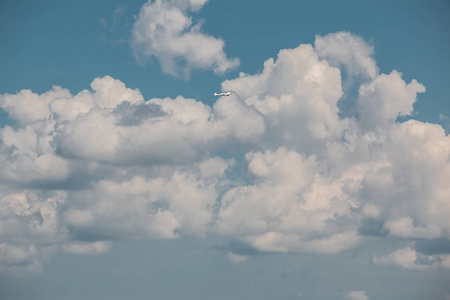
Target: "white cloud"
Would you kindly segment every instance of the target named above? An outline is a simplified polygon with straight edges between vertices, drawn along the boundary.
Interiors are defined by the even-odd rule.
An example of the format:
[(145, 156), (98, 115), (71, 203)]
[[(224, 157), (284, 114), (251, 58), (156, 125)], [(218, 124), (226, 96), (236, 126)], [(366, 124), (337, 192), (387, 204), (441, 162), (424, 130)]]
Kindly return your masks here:
[(13, 192), (8, 192), (6, 188), (2, 187), (0, 197), (0, 237), (2, 242), (0, 244), (0, 273), (10, 273), (35, 272), (40, 270), (43, 263), (56, 251), (57, 245), (65, 240), (66, 236), (65, 228), (60, 226), (58, 216), (58, 211), (65, 202), (66, 193), (62, 192), (52, 192), (25, 190)]
[[(249, 171), (257, 178), (249, 185), (232, 189), (224, 195), (216, 227), (220, 231), (240, 233), (243, 239), (260, 250), (273, 251), (299, 251), (338, 252), (357, 243), (360, 239), (356, 231), (362, 219), (369, 218), (382, 225), (385, 219), (392, 235), (405, 238), (440, 238), (450, 227), (444, 216), (448, 210), (444, 198), (449, 196), (445, 181), (448, 175), (449, 138), (440, 126), (411, 120), (404, 123), (396, 123), (397, 116), (411, 115), (418, 94), (426, 89), (414, 80), (407, 84), (398, 72), (379, 75), (373, 56), (373, 48), (360, 38), (347, 33), (339, 33), (316, 39), (316, 51), (332, 65), (345, 66), (356, 75), (365, 75), (369, 81), (361, 84), (358, 99), (358, 120), (338, 117), (337, 101), (342, 97), (341, 79), (338, 70), (321, 61), (309, 45), (301, 45), (295, 49), (281, 50), (276, 61), (270, 59), (265, 62), (262, 73), (254, 75), (241, 74), (237, 79), (225, 81), (222, 85), (223, 90), (233, 90), (247, 103), (255, 106), (266, 119), (267, 127), (261, 148), (274, 149), (255, 155), (268, 158), (252, 160), (255, 152), (247, 153)], [(305, 168), (286, 158), (293, 155), (286, 153), (296, 153), (316, 160), (308, 172), (310, 181), (304, 186), (291, 180), (303, 178), (291, 170), (301, 170)], [(354, 52), (350, 58), (327, 52), (336, 42), (343, 47), (348, 43)], [(401, 215), (411, 222), (410, 228), (402, 232), (395, 221)], [(335, 232), (319, 225), (325, 222), (340, 222)], [(288, 160), (285, 169), (270, 167)], [(349, 222), (344, 223), (334, 216), (340, 216)], [(284, 209), (296, 216), (291, 219)], [(308, 220), (302, 227), (299, 220)], [(274, 175), (284, 174), (275, 180)], [(262, 164), (258, 161), (271, 161)]]
[(413, 110), (413, 105), (416, 101), (417, 93), (424, 93), (426, 88), (415, 80), (408, 84), (405, 83), (401, 77), (401, 73), (393, 70), (389, 75), (381, 74), (372, 81), (361, 85), (359, 89), (358, 110), (362, 130), (385, 131), (387, 126), (395, 121), (398, 116), (406, 116), (411, 114)]
[(413, 221), (410, 217), (405, 217), (397, 219), (388, 221), (385, 225), (389, 231), (390, 235), (397, 236), (407, 238), (437, 238), (441, 236), (441, 231), (439, 227), (435, 225), (429, 225), (428, 227), (414, 226)]
[[(210, 149), (215, 148), (218, 143), (235, 140), (246, 142), (260, 136), (265, 130), (263, 118), (253, 109), (235, 99), (231, 98), (226, 102), (222, 100), (216, 103), (213, 112), (209, 106), (197, 101), (179, 96), (175, 99), (154, 99), (133, 105), (127, 105), (129, 112), (121, 113), (119, 105), (114, 112), (104, 109), (94, 109), (61, 127), (57, 136), (58, 150), (66, 157), (78, 157), (102, 161), (149, 163), (173, 161), (178, 163), (197, 159)], [(139, 119), (136, 124), (124, 125), (124, 115), (129, 118)]]
[(433, 268), (437, 268), (450, 269), (450, 255), (445, 254), (437, 255), (428, 255), (422, 254), (416, 251), (411, 247), (414, 245), (409, 245), (405, 248), (399, 249), (385, 256), (377, 257), (375, 254), (372, 259), (375, 264), (398, 267), (409, 269), (418, 270), (428, 270)]
[(213, 221), (213, 213), (218, 195), (218, 191), (227, 181), (224, 177), (225, 170), (233, 165), (233, 160), (224, 160), (220, 158), (213, 158), (181, 168), (171, 168), (163, 167), (155, 169), (153, 174), (149, 174), (145, 176), (134, 176), (130, 179), (102, 180), (94, 184), (92, 189), (77, 192), (72, 200), (74, 208), (67, 210), (65, 214), (65, 222), (70, 228), (72, 232), (83, 235), (87, 230), (105, 238), (123, 239), (162, 238), (172, 239), (184, 235), (204, 236)]
[(409, 269), (425, 269), (429, 266), (416, 264), (417, 254), (415, 250), (410, 247), (405, 247), (407, 248), (400, 249), (393, 252), (386, 256), (379, 257), (375, 256), (373, 257), (373, 261), (375, 264), (390, 265), (398, 266)]
[[(398, 206), (392, 208), (392, 220), (409, 216), (412, 221), (412, 226), (393, 228), (395, 233), (402, 235), (414, 237), (434, 238), (440, 236), (445, 237), (445, 233), (450, 227), (450, 222), (447, 216), (450, 212), (450, 205), (448, 201), (450, 193), (446, 178), (450, 175), (450, 163), (448, 159), (450, 151), (450, 137), (446, 135), (442, 127), (438, 125), (409, 120), (409, 121), (393, 126), (390, 131), (384, 149), (391, 161), (391, 171), (396, 195), (392, 199)], [(407, 218), (403, 225), (411, 223)], [(386, 203), (386, 208), (391, 204)]]
[(18, 93), (14, 95), (6, 94), (0, 96), (0, 108), (5, 111), (15, 120), (23, 124), (26, 123), (31, 123), (40, 120), (46, 120), (50, 117), (49, 103), (52, 99), (69, 97), (71, 92), (58, 86), (54, 86), (51, 90), (43, 94), (39, 95), (29, 90), (22, 90)]
[(367, 44), (362, 37), (347, 32), (339, 32), (335, 33), (331, 33), (323, 37), (318, 35), (316, 37), (314, 45), (316, 52), (319, 54), (320, 58), (326, 59), (331, 65), (339, 67), (345, 67), (351, 76), (364, 76), (370, 78), (375, 78), (378, 74), (378, 68), (375, 59), (373, 58), (374, 50), (373, 45)]
[[(329, 253), (334, 253), (353, 246), (358, 240), (357, 234), (351, 228), (351, 224), (338, 228), (332, 225), (336, 220), (347, 218), (352, 214), (350, 208), (351, 204), (344, 198), (338, 187), (334, 188), (328, 184), (322, 182), (320, 176), (317, 172), (317, 164), (314, 157), (306, 158), (296, 152), (280, 148), (274, 152), (267, 151), (263, 153), (248, 153), (246, 157), (249, 163), (249, 171), (257, 177), (257, 184), (233, 188), (222, 197), (216, 228), (221, 233), (238, 235), (257, 249), (264, 251), (296, 252), (301, 251)], [(329, 194), (322, 194), (318, 200), (313, 189), (322, 184), (322, 188), (327, 189)]]
[(367, 296), (365, 291), (352, 291), (344, 295), (343, 299), (348, 300), (369, 300), (369, 297)]
[[(138, 238), (147, 237), (174, 238), (181, 234), (204, 235), (212, 218), (212, 210), (218, 194), (215, 189), (215, 180), (199, 178), (198, 173), (176, 171), (167, 177), (160, 176), (155, 178), (145, 178), (137, 176), (129, 180), (119, 182), (107, 180), (100, 181), (94, 186), (93, 193), (85, 196), (94, 199), (92, 206), (85, 207), (88, 211), (80, 214), (78, 210), (68, 211), (69, 218), (74, 219), (77, 215), (91, 214), (96, 223), (89, 228), (103, 232), (107, 235), (118, 236), (122, 238)], [(71, 226), (84, 228), (89, 224), (90, 216), (85, 224), (83, 218), (71, 222)]]
[(0, 243), (0, 274), (11, 274), (9, 273), (18, 274), (27, 273), (29, 272), (34, 273), (38, 271), (42, 268), (42, 265), (36, 257), (36, 251), (33, 246), (25, 247), (20, 247), (6, 243)]
[[(204, 235), (212, 221), (218, 193), (229, 181), (222, 176), (235, 160), (211, 157), (209, 153), (221, 143), (247, 142), (258, 137), (265, 130), (263, 118), (253, 109), (231, 96), (228, 102), (220, 101), (212, 108), (192, 99), (155, 99), (145, 102), (138, 90), (129, 89), (120, 81), (107, 76), (93, 80), (92, 91), (86, 90), (72, 96), (67, 90), (56, 88), (41, 95), (21, 91), (15, 95), (2, 95), (2, 99), (16, 99), (2, 102), (2, 106), (19, 125), (15, 127), (5, 126), (0, 131), (0, 159), (2, 166), (0, 173), (3, 182), (11, 186), (0, 186), (2, 201), (0, 216), (0, 238), (8, 244), (3, 253), (23, 253), (24, 260), (13, 264), (37, 269), (42, 259), (57, 249), (80, 254), (101, 253), (110, 249), (106, 241), (100, 240), (89, 243), (83, 240), (88, 232), (102, 239), (145, 237), (175, 238), (181, 234)], [(35, 116), (26, 109), (36, 104), (40, 113)], [(12, 254), (4, 254), (5, 260)], [(246, 122), (253, 125), (246, 128)]]
[[(97, 161), (108, 161), (118, 163), (130, 162), (149, 163), (173, 161), (181, 162), (198, 159), (205, 153), (222, 143), (236, 141), (247, 142), (258, 138), (265, 130), (264, 119), (258, 111), (233, 96), (218, 101), (213, 108), (193, 99), (186, 99), (180, 96), (175, 99), (154, 99), (144, 102), (140, 91), (127, 88), (121, 81), (106, 76), (94, 80), (91, 85), (93, 92), (85, 90), (73, 96), (68, 92), (61, 94), (50, 92), (38, 95), (21, 91), (15, 95), (7, 95), (1, 97), (17, 99), (3, 108), (15, 119), (25, 126), (17, 129), (7, 126), (1, 130), (4, 159), (6, 165), (11, 164), (10, 153), (17, 159), (11, 167), (1, 169), (5, 176), (24, 181), (46, 177), (61, 179), (68, 175), (68, 158), (78, 158)], [(28, 102), (44, 102), (40, 99), (45, 98), (46, 115), (35, 119), (16, 112), (28, 109)], [(22, 180), (20, 175), (27, 175)]]
[(51, 125), (42, 122), (27, 126), (23, 128), (16, 129), (9, 126), (0, 129), (0, 135), (2, 142), (0, 145), (0, 160), (2, 163), (2, 167), (0, 171), (0, 177), (8, 181), (22, 182), (39, 181), (47, 181), (58, 180), (66, 178), (68, 173), (68, 166), (65, 160), (55, 155), (51, 145), (50, 130)]
[(191, 12), (199, 10), (208, 0), (157, 0), (153, 1), (149, 0), (141, 9), (133, 28), (132, 37), (132, 46), (137, 55), (144, 57), (155, 57), (159, 62), (164, 73), (179, 77), (189, 78), (191, 69), (213, 69), (215, 73), (221, 73), (239, 66), (239, 59), (235, 58), (229, 60), (223, 49), (225, 44), (222, 39), (213, 37), (201, 32), (201, 23), (194, 24), (190, 14)]
[[(363, 48), (362, 60), (356, 55), (345, 63), (367, 77), (359, 88), (357, 118), (341, 117), (338, 102), (343, 94), (339, 65), (332, 56), (318, 54), (317, 46), (305, 45), (280, 51), (276, 59), (267, 60), (261, 73), (224, 81), (221, 88), (235, 91), (231, 96), (219, 98), (212, 106), (184, 97), (144, 100), (138, 89), (127, 88), (124, 83), (108, 76), (94, 79), (89, 89), (72, 96), (68, 90), (58, 87), (40, 95), (24, 90), (12, 95), (0, 95), (0, 105), (15, 122), (0, 129), (0, 196), (0, 216), (1, 264), (8, 268), (37, 269), (55, 250), (81, 254), (94, 254), (108, 251), (110, 242), (118, 239), (171, 238), (187, 235), (202, 237), (208, 233), (221, 234), (241, 241), (260, 251), (336, 253), (364, 242), (364, 236), (389, 234), (391, 238), (404, 240), (425, 239), (447, 239), (450, 228), (450, 188), (447, 183), (450, 176), (450, 138), (441, 126), (412, 120), (400, 123), (396, 120), (398, 116), (411, 114), (418, 93), (426, 89), (414, 80), (407, 84), (396, 71), (386, 74), (371, 73), (373, 69), (371, 46), (347, 32), (343, 36)], [(409, 269), (448, 268), (450, 259), (444, 254), (426, 256), (409, 247), (374, 259), (377, 264), (402, 266)], [(147, 3), (182, 12), (191, 12), (201, 8), (206, 1), (177, 1)], [(245, 258), (230, 252), (234, 263)], [(322, 39), (328, 41), (337, 37), (329, 36)]]
[(340, 71), (336, 68), (330, 67), (326, 61), (321, 61), (310, 45), (301, 45), (294, 49), (284, 49), (279, 52), (277, 60), (269, 59), (264, 63), (264, 68), (261, 74), (249, 75), (222, 82), (222, 90), (232, 90), (246, 103), (255, 107), (265, 118), (268, 127), (263, 143), (274, 149), (284, 146), (297, 145), (302, 152), (311, 153), (316, 153), (323, 150), (323, 142), (330, 139), (341, 138), (343, 131), (351, 121), (347, 120), (339, 120), (337, 103), (342, 94)]

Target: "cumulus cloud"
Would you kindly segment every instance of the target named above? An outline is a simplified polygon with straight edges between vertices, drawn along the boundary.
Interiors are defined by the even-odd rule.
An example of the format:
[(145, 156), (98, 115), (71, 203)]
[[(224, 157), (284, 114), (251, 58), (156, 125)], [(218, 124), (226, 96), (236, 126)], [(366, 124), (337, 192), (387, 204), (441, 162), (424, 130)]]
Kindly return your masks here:
[[(372, 47), (359, 38), (348, 33), (329, 34), (325, 40), (330, 43), (338, 41), (344, 45), (354, 43), (364, 50), (360, 56), (368, 59), (362, 60), (349, 59), (339, 63), (329, 55), (320, 50), (321, 38), (316, 39), (316, 48), (301, 44), (297, 49), (281, 50), (276, 61), (272, 59), (266, 60), (262, 73), (253, 75), (242, 74), (240, 78), (223, 82), (222, 89), (235, 91), (246, 103), (254, 105), (264, 116), (268, 125), (262, 147), (272, 150), (247, 155), (249, 170), (256, 180), (247, 186), (232, 189), (224, 195), (216, 226), (219, 231), (242, 233), (242, 239), (264, 251), (304, 251), (337, 252), (357, 244), (361, 234), (382, 235), (390, 229), (390, 235), (411, 238), (439, 238), (448, 227), (448, 222), (443, 222), (444, 212), (433, 221), (430, 210), (418, 210), (440, 203), (445, 211), (447, 206), (439, 195), (447, 196), (447, 188), (443, 181), (448, 171), (448, 138), (440, 126), (414, 121), (396, 123), (397, 116), (411, 114), (418, 93), (424, 92), (425, 88), (414, 80), (407, 85), (396, 70), (389, 74), (380, 74), (376, 71), (367, 72), (368, 81), (362, 83), (359, 89), (357, 118), (340, 118), (337, 103), (342, 95), (340, 71), (329, 64), (339, 66), (347, 64), (362, 72), (366, 70), (377, 70), (372, 56)], [(411, 221), (411, 228), (401, 233), (394, 220), (408, 215)], [(428, 151), (436, 151), (445, 155), (438, 159), (442, 165), (433, 169), (435, 173), (424, 171), (434, 165), (431, 161), (435, 155)], [(291, 159), (294, 153), (315, 162), (307, 168)], [(412, 175), (420, 186), (416, 188), (430, 197), (426, 198), (410, 190)], [(426, 134), (418, 134), (423, 130), (430, 131), (433, 140), (442, 146), (433, 146), (424, 141)], [(416, 146), (408, 146), (409, 143), (428, 145), (425, 152), (415, 152)], [(414, 153), (420, 157), (399, 158)], [(292, 172), (306, 171), (307, 176)], [(285, 164), (285, 168), (273, 167), (278, 164)], [(274, 180), (275, 174), (284, 179)], [(420, 167), (417, 162), (424, 160)], [(296, 217), (289, 218), (289, 213)]]
[(445, 254), (439, 255), (427, 255), (420, 253), (413, 249), (413, 245), (409, 245), (405, 248), (399, 249), (387, 255), (379, 257), (374, 255), (372, 261), (376, 264), (403, 268), (415, 270), (427, 270), (435, 268), (450, 269), (450, 255)]
[(440, 237), (441, 233), (439, 227), (435, 225), (429, 225), (428, 227), (414, 226), (413, 221), (410, 217), (406, 217), (388, 221), (385, 225), (389, 231), (391, 235), (407, 238), (436, 238)]
[(21, 247), (13, 245), (9, 245), (8, 243), (1, 243), (0, 246), (1, 274), (6, 274), (11, 273), (16, 274), (29, 273), (33, 273), (37, 272), (42, 268), (42, 264), (40, 260), (36, 258), (36, 252), (35, 247), (31, 246), (27, 247)]
[(295, 145), (300, 150), (308, 154), (317, 153), (324, 149), (323, 144), (326, 140), (340, 138), (344, 130), (352, 120), (339, 120), (337, 103), (342, 94), (340, 73), (338, 69), (330, 66), (325, 60), (320, 61), (311, 45), (301, 45), (294, 49), (284, 49), (279, 52), (277, 60), (269, 59), (264, 63), (264, 68), (261, 74), (247, 75), (231, 80), (223, 81), (222, 90), (232, 90), (246, 103), (255, 107), (265, 118), (268, 126), (263, 144), (270, 145), (273, 150), (279, 147)]
[(0, 248), (0, 273), (11, 272), (15, 273), (28, 272), (35, 272), (39, 270), (44, 262), (57, 250), (58, 246), (65, 238), (66, 233), (64, 227), (60, 226), (58, 215), (58, 210), (65, 202), (66, 192), (35, 191), (31, 190), (9, 191), (3, 185), (0, 197), (0, 235), (1, 239)]
[[(412, 120), (400, 122), (398, 116), (413, 115), (413, 105), (425, 87), (414, 80), (407, 84), (398, 71), (379, 75), (373, 56), (373, 47), (351, 33), (337, 33), (317, 38), (315, 46), (307, 45), (281, 50), (276, 58), (267, 60), (260, 74), (244, 74), (222, 83), (223, 90), (234, 90), (232, 96), (219, 98), (212, 106), (186, 97), (144, 99), (140, 92), (109, 76), (94, 79), (90, 88), (75, 94), (59, 86), (39, 95), (28, 90), (0, 95), (0, 108), (8, 113), (13, 122), (0, 128), (0, 267), (4, 270), (36, 270), (57, 251), (79, 254), (100, 254), (109, 250), (115, 239), (176, 238), (187, 235), (201, 238), (209, 233), (226, 236), (252, 250), (243, 253), (231, 248), (226, 251), (229, 261), (237, 264), (256, 252), (309, 252), (331, 254), (349, 249), (373, 236), (387, 236), (404, 241), (449, 241), (450, 187), (450, 138), (441, 126)], [(413, 269), (447, 268), (450, 264), (447, 253), (435, 252), (427, 254), (410, 246), (373, 259), (375, 264)], [(339, 68), (347, 68), (366, 80), (353, 82), (359, 92), (355, 99), (357, 115), (344, 118), (338, 102), (345, 96)], [(141, 13), (157, 9), (179, 15), (191, 26), (187, 13), (200, 9), (206, 1), (173, 1), (148, 2)], [(350, 58), (331, 52), (336, 42), (341, 48), (352, 53)]]
[[(343, 196), (338, 190), (321, 182), (321, 178), (317, 174), (317, 164), (314, 157), (305, 158), (299, 153), (281, 148), (274, 152), (256, 153), (249, 153), (246, 158), (249, 162), (249, 171), (258, 178), (256, 185), (237, 187), (230, 190), (223, 196), (216, 226), (218, 231), (225, 234), (239, 234), (256, 248), (263, 251), (279, 251), (283, 252), (298, 251), (333, 253), (353, 246), (358, 240), (357, 234), (350, 225), (340, 227), (337, 231), (333, 223), (345, 219), (351, 215), (350, 204), (344, 199), (338, 199)], [(328, 189), (327, 194), (319, 194), (321, 188)]]
[[(83, 232), (87, 226), (93, 231), (97, 231), (99, 235), (120, 237), (149, 238), (175, 238), (181, 234), (204, 235), (212, 218), (212, 211), (217, 195), (215, 187), (216, 182), (210, 178), (201, 178), (201, 175), (193, 171), (175, 171), (167, 177), (158, 177), (149, 179), (139, 176), (134, 177), (130, 180), (120, 181), (103, 180), (96, 183), (92, 190), (80, 194), (95, 201), (83, 210), (76, 209), (67, 211), (67, 218), (73, 232)], [(91, 224), (92, 220), (95, 220), (95, 224)]]
[(395, 121), (398, 116), (404, 116), (411, 115), (413, 109), (413, 105), (416, 101), (417, 93), (421, 93), (425, 92), (425, 87), (413, 79), (408, 85), (401, 79), (401, 74), (396, 71), (392, 71), (389, 75), (383, 74), (378, 76), (371, 82), (361, 85), (359, 89), (358, 109), (361, 127), (362, 129), (385, 132), (387, 126)]
[[(58, 87), (40, 95), (27, 91), (21, 91), (14, 95), (5, 94), (0, 97), (0, 105), (15, 122), (16, 126), (7, 125), (1, 129), (0, 158), (2, 165), (0, 175), (2, 179), (1, 194), (0, 234), (2, 242), (2, 256), (7, 265), (14, 265), (4, 269), (13, 270), (15, 265), (25, 266), (21, 269), (38, 269), (44, 258), (59, 250), (79, 254), (99, 254), (108, 251), (111, 241), (120, 238), (175, 238), (183, 234), (203, 236), (213, 221), (219, 193), (229, 184), (225, 174), (234, 163), (234, 159), (224, 159), (210, 154), (225, 144), (253, 143), (265, 130), (264, 120), (260, 113), (237, 98), (221, 99), (212, 108), (196, 100), (180, 97), (173, 99), (152, 99), (145, 102), (139, 91), (127, 88), (121, 81), (106, 76), (92, 80), (91, 89), (72, 95), (68, 90)], [(38, 113), (28, 109), (29, 101)]]
[[(135, 105), (135, 112), (129, 112), (125, 119), (118, 106), (113, 112), (103, 109), (93, 109), (82, 116), (60, 128), (60, 134), (56, 138), (59, 146), (57, 150), (64, 156), (120, 163), (141, 163), (175, 162), (179, 163), (197, 159), (206, 152), (231, 137), (238, 141), (246, 142), (259, 136), (264, 130), (264, 120), (254, 109), (232, 98), (227, 102), (220, 100), (216, 103), (213, 112), (209, 106), (193, 99), (186, 99), (180, 96), (175, 99), (154, 99)], [(129, 124), (133, 118), (141, 118), (140, 124), (133, 125)], [(144, 116), (137, 115), (143, 113), (143, 108), (149, 112)], [(157, 110), (156, 115), (152, 110)]]
[(235, 68), (239, 65), (239, 59), (235, 58), (232, 59), (228, 58), (223, 49), (225, 45), (223, 40), (206, 34), (201, 31), (201, 22), (195, 24), (192, 19), (191, 13), (199, 10), (202, 6), (206, 4), (207, 0), (149, 0), (141, 9), (133, 28), (132, 35), (132, 46), (136, 54), (141, 57), (153, 57), (158, 60), (164, 73), (179, 77), (188, 78), (192, 69), (212, 69), (216, 73), (223, 73), (228, 70)]
[(338, 32), (336, 33), (331, 33), (323, 37), (319, 35), (316, 36), (314, 47), (320, 57), (326, 59), (331, 65), (339, 67), (344, 67), (351, 76), (362, 76), (374, 79), (378, 74), (379, 71), (375, 59), (373, 58), (374, 50), (373, 45), (369, 44), (362, 38), (348, 32)]

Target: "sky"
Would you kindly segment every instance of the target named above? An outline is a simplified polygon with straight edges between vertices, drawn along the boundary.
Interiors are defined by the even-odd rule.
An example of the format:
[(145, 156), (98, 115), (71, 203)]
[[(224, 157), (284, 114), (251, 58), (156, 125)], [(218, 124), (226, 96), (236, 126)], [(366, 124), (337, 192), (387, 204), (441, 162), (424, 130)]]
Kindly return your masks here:
[[(0, 3), (0, 299), (324, 299), (365, 300), (372, 299), (450, 299), (450, 101), (449, 94), (450, 68), (449, 1), (306, 1), (232, 0), (74, 1), (4, 1)], [(214, 97), (219, 92), (231, 91), (229, 97)]]

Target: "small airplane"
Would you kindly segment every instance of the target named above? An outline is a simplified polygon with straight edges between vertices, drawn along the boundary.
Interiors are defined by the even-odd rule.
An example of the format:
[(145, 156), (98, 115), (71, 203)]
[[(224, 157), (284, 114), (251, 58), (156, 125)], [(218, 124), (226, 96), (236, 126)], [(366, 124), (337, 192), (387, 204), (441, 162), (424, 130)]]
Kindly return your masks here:
[(231, 95), (233, 93), (229, 92), (225, 92), (221, 93), (214, 93), (214, 96), (225, 96), (226, 97)]

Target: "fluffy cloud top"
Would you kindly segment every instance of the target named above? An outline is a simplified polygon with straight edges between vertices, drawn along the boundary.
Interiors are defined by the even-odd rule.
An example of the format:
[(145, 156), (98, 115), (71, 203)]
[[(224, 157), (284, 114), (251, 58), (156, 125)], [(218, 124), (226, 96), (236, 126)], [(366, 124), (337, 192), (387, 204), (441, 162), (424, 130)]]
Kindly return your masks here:
[(360, 37), (347, 32), (338, 32), (336, 33), (331, 33), (323, 37), (318, 35), (316, 38), (314, 45), (316, 50), (320, 57), (326, 59), (331, 65), (339, 67), (344, 66), (351, 76), (361, 76), (368, 77), (372, 79), (378, 75), (378, 68), (375, 59), (373, 58), (374, 48), (372, 45), (368, 44)]
[(232, 59), (228, 58), (223, 49), (225, 44), (222, 39), (213, 37), (201, 32), (201, 23), (194, 24), (189, 13), (199, 10), (208, 0), (149, 0), (141, 9), (133, 29), (132, 38), (132, 46), (137, 55), (144, 57), (153, 57), (158, 60), (164, 73), (179, 77), (188, 78), (190, 73), (191, 69), (213, 69), (215, 73), (221, 73), (239, 66), (239, 59), (235, 58)]
[[(276, 59), (267, 59), (261, 73), (223, 81), (222, 89), (235, 91), (231, 96), (219, 98), (212, 106), (184, 97), (144, 100), (139, 91), (127, 88), (124, 83), (108, 76), (94, 79), (90, 88), (75, 95), (60, 86), (40, 95), (28, 90), (0, 95), (0, 108), (8, 113), (14, 123), (0, 129), (0, 269), (4, 272), (36, 271), (57, 251), (82, 254), (100, 254), (109, 250), (114, 240), (125, 239), (175, 238), (186, 235), (201, 237), (208, 233), (226, 236), (239, 241), (255, 251), (336, 253), (355, 246), (372, 236), (386, 236), (403, 241), (449, 239), (450, 191), (450, 138), (441, 126), (412, 120), (400, 123), (396, 117), (412, 114), (417, 95), (425, 91), (424, 86), (414, 80), (407, 84), (398, 71), (379, 75), (373, 56), (373, 47), (355, 35), (340, 32), (317, 38), (315, 46), (307, 45), (281, 50)], [(156, 36), (165, 43), (167, 30), (177, 43), (181, 35), (205, 37), (196, 30), (186, 31), (192, 22), (186, 15), (201, 8), (206, 1), (180, 1), (151, 1), (143, 8), (135, 29), (146, 20), (158, 28)], [(424, 270), (434, 267), (447, 268), (449, 262), (447, 253), (424, 254), (410, 246), (372, 259), (376, 264)], [(344, 94), (338, 67), (344, 67), (363, 78), (358, 82), (357, 115), (343, 118), (338, 103)], [(249, 256), (231, 251), (227, 256), (232, 263), (244, 262)], [(351, 292), (348, 299), (368, 299), (364, 292)], [(188, 63), (188, 68), (201, 66), (193, 60)], [(351, 52), (351, 58), (341, 54)]]
[(385, 128), (395, 121), (398, 116), (406, 116), (411, 114), (413, 110), (413, 105), (416, 101), (416, 94), (425, 92), (425, 87), (415, 80), (408, 84), (403, 81), (400, 73), (394, 71), (387, 75), (385, 74), (378, 75), (373, 81), (360, 86), (359, 91), (358, 108), (361, 126), (364, 129), (385, 131)]

